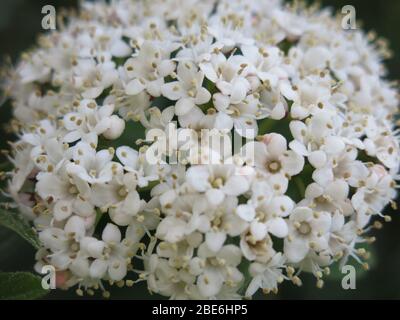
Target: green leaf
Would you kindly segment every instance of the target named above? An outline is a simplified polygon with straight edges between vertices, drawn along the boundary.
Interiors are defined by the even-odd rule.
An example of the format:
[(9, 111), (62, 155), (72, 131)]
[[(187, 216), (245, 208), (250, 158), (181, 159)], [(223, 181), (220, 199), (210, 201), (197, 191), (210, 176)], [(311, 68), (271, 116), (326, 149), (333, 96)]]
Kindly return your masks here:
[(239, 294), (243, 296), (245, 296), (246, 291), (252, 279), (252, 278), (249, 272), (250, 262), (251, 261), (246, 260), (242, 260), (242, 261), (239, 266), (239, 270), (241, 271), (244, 276), (244, 279), (240, 289), (239, 290)]
[(97, 225), (101, 219), (104, 214), (105, 213), (100, 211), (102, 210), (97, 209), (96, 212), (96, 217), (95, 221), (94, 226), (98, 226)]
[(0, 163), (0, 171), (10, 171), (12, 168), (12, 163), (10, 162), (2, 162), (4, 163)]
[(36, 299), (45, 296), (48, 292), (48, 290), (43, 289), (41, 285), (41, 278), (38, 276), (28, 272), (0, 272), (0, 299), (2, 300), (6, 299), (9, 300), (25, 300)]
[(18, 213), (11, 211), (7, 211), (3, 209), (0, 209), (0, 225), (1, 225), (14, 231), (31, 244), (37, 249), (41, 246), (38, 238), (36, 234), (28, 222), (23, 219)]
[(150, 181), (146, 187), (142, 187), (140, 188), (139, 186), (138, 191), (139, 193), (144, 192), (151, 191), (153, 188), (154, 187), (160, 183), (160, 181), (158, 180), (154, 181)]

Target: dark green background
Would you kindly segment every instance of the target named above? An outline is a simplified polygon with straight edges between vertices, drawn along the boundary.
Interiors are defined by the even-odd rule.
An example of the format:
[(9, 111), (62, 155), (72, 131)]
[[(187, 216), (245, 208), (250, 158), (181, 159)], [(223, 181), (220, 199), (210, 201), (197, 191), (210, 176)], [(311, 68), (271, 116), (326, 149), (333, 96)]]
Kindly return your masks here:
[[(352, 299), (361, 298), (365, 299), (400, 298), (400, 218), (398, 213), (390, 209), (386, 212), (392, 214), (393, 221), (385, 225), (383, 229), (376, 233), (377, 241), (372, 247), (374, 255), (371, 270), (361, 275), (357, 282), (357, 289), (345, 291), (341, 287), (339, 279), (327, 280), (325, 286), (322, 290), (316, 288), (314, 279), (309, 276), (303, 276), (303, 286), (298, 288), (289, 283), (285, 283), (281, 288), (278, 296), (271, 296), (271, 298), (322, 299)], [(15, 61), (21, 51), (27, 49), (34, 43), (36, 35), (41, 31), (41, 7), (47, 4), (51, 4), (57, 8), (76, 6), (77, 1), (31, 0), (0, 0), (0, 56), (9, 55)], [(365, 0), (323, 0), (321, 4), (331, 6), (339, 11), (342, 6), (352, 4), (356, 9), (358, 24), (361, 20), (366, 30), (375, 30), (380, 35), (390, 40), (394, 56), (387, 64), (390, 79), (400, 79), (400, 0), (369, 1)], [(34, 250), (26, 243), (13, 234), (0, 227), (0, 271), (31, 271), (34, 259)], [(149, 298), (143, 285), (134, 289), (112, 290), (112, 298)], [(69, 298), (78, 298), (73, 292), (54, 291), (47, 297), (52, 299)], [(9, 108), (5, 104), (0, 110), (0, 120), (2, 124), (9, 120)], [(0, 137), (0, 148), (5, 148), (7, 140), (11, 138), (1, 128)]]

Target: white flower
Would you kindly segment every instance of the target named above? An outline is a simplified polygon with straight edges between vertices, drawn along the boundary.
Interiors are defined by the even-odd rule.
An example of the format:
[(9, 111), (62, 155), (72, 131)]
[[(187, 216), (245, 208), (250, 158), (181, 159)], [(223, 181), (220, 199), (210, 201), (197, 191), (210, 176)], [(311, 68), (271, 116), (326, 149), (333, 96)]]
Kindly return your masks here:
[(51, 70), (49, 66), (45, 64), (46, 55), (44, 51), (40, 50), (31, 57), (29, 61), (25, 61), (19, 66), (18, 71), (22, 83), (27, 83), (39, 80), (40, 81), (46, 80), (50, 74)]
[(197, 281), (197, 286), (200, 294), (207, 299), (217, 295), (221, 291), (224, 284), (228, 282), (232, 286), (237, 286), (242, 281), (243, 276), (237, 268), (241, 261), (241, 253), (239, 248), (233, 245), (227, 245), (223, 247), (216, 253), (209, 250), (204, 244), (199, 247), (198, 258), (193, 258), (190, 262), (189, 267), (190, 272), (198, 276)]
[(329, 233), (331, 222), (331, 217), (329, 213), (325, 212), (317, 212), (307, 207), (296, 207), (289, 216), (289, 234), (284, 243), (284, 252), (290, 262), (298, 263), (299, 262), (306, 257), (310, 250), (319, 251), (328, 248)]
[(134, 173), (139, 187), (145, 187), (152, 181), (158, 180), (160, 171), (162, 171), (162, 167), (158, 167), (153, 165), (149, 165), (145, 158), (145, 154), (137, 152), (138, 151), (126, 146), (122, 146), (116, 149), (116, 155), (120, 161), (124, 166), (124, 170), (130, 172)]
[(64, 128), (69, 131), (64, 137), (64, 141), (68, 143), (73, 142), (79, 139), (86, 138), (84, 137), (94, 133), (98, 135), (102, 134), (108, 139), (116, 139), (121, 135), (125, 127), (125, 122), (116, 115), (113, 115), (114, 109), (114, 105), (106, 105), (99, 108), (94, 100), (87, 100), (85, 99), (80, 102), (76, 112), (71, 112), (65, 115), (63, 119)]
[(111, 61), (106, 61), (102, 63), (97, 64), (93, 59), (79, 59), (76, 66), (73, 69), (73, 77), (72, 81), (76, 89), (82, 92), (82, 96), (86, 99), (94, 99), (100, 96), (104, 90), (111, 86), (118, 78), (118, 74), (115, 68), (115, 63)]
[(227, 59), (222, 53), (211, 55), (211, 58), (209, 62), (200, 63), (200, 68), (208, 79), (216, 85), (223, 95), (229, 98), (229, 103), (236, 104), (240, 103), (246, 98), (247, 94), (251, 87), (250, 82), (246, 79), (247, 71), (246, 73), (248, 61), (243, 56), (237, 55), (232, 56)]
[(203, 72), (197, 71), (197, 67), (191, 62), (179, 62), (177, 69), (177, 76), (178, 81), (173, 81), (165, 84), (161, 87), (161, 91), (164, 96), (171, 100), (177, 100), (175, 107), (175, 115), (181, 116), (190, 112), (195, 105), (201, 105), (206, 103), (211, 99), (211, 94), (202, 86), (204, 78)]
[(68, 268), (78, 276), (84, 277), (89, 274), (89, 262), (87, 258), (80, 250), (80, 241), (85, 237), (85, 228), (83, 219), (77, 216), (72, 216), (67, 222), (64, 229), (54, 228), (48, 228), (39, 233), (39, 238), (44, 246), (52, 251), (52, 253), (49, 257), (52, 265), (61, 270), (66, 270)]
[(209, 221), (204, 214), (205, 206), (204, 199), (189, 194), (180, 196), (175, 198), (175, 194), (172, 194), (172, 200), (170, 201), (171, 194), (166, 195), (170, 197), (160, 197), (160, 201), (162, 206), (161, 210), (167, 214), (165, 218), (163, 218), (157, 228), (156, 234), (158, 238), (165, 240), (171, 243), (175, 243), (182, 240), (187, 236), (197, 230), (204, 231), (208, 230), (210, 226)]
[(22, 140), (33, 146), (31, 153), (32, 157), (36, 156), (42, 152), (44, 146), (49, 139), (56, 137), (57, 131), (54, 125), (51, 121), (47, 120), (41, 120), (35, 128), (35, 130), (31, 133), (26, 132), (22, 136)]
[(282, 135), (273, 133), (271, 134), (264, 135), (261, 142), (248, 142), (254, 145), (245, 145), (244, 148), (252, 148), (256, 151), (254, 155), (254, 159), (246, 159), (247, 163), (253, 165), (262, 172), (269, 175), (282, 174), (288, 178), (297, 174), (300, 173), (304, 165), (304, 159), (302, 156), (291, 150), (287, 150), (287, 144), (286, 140)]
[(391, 198), (395, 197), (395, 192), (392, 188), (394, 182), (392, 176), (387, 172), (383, 166), (379, 165), (375, 165), (370, 170), (370, 174), (361, 184), (361, 185), (351, 199), (352, 204), (357, 213), (356, 220), (358, 227), (364, 227), (369, 221), (372, 215), (380, 213)]
[(375, 156), (388, 168), (398, 170), (398, 164), (400, 160), (399, 157), (399, 143), (396, 136), (386, 134), (387, 132), (386, 130), (385, 133), (371, 139), (368, 138), (363, 141), (366, 147), (366, 151), (368, 155)]
[(268, 232), (279, 238), (287, 237), (288, 229), (286, 221), (284, 218), (289, 214), (293, 207), (293, 202), (288, 196), (277, 196), (268, 201), (262, 201), (259, 205), (255, 205), (250, 202), (247, 204), (242, 204), (238, 206), (236, 211), (237, 215), (246, 221), (250, 222), (249, 232), (256, 242), (257, 241), (264, 239)]
[(136, 176), (132, 173), (127, 173), (127, 174), (116, 177), (107, 184), (101, 183), (94, 183), (92, 187), (92, 192), (91, 201), (98, 207), (105, 211), (109, 210), (110, 218), (119, 225), (127, 225), (132, 221), (134, 216), (138, 213), (142, 206), (144, 201), (140, 199), (139, 195), (136, 189), (137, 185)]
[(348, 198), (349, 190), (349, 186), (344, 180), (338, 179), (333, 181), (329, 184), (327, 186), (323, 187), (316, 183), (312, 183), (308, 185), (305, 191), (305, 199), (299, 203), (299, 206), (307, 206), (305, 205), (313, 206), (314, 209), (318, 211), (334, 212), (338, 211), (343, 214), (347, 215), (352, 213), (352, 207), (350, 202)]
[(73, 153), (73, 157), (74, 162), (68, 163), (66, 167), (68, 173), (79, 178), (88, 183), (105, 183), (110, 181), (114, 175), (116, 175), (122, 171), (122, 167), (119, 163), (111, 161), (114, 156), (114, 150), (111, 149), (107, 150), (96, 151), (91, 145), (85, 142), (79, 142), (74, 148)]
[(264, 263), (268, 261), (271, 257), (275, 255), (275, 250), (273, 249), (273, 245), (271, 237), (267, 235), (262, 239), (254, 237), (249, 231), (241, 235), (240, 243), (240, 247), (245, 258), (250, 261), (254, 261), (255, 260)]
[(245, 296), (249, 297), (253, 296), (256, 291), (260, 288), (267, 292), (277, 290), (278, 285), (285, 279), (282, 274), (282, 270), (285, 266), (284, 264), (286, 260), (285, 256), (280, 253), (276, 253), (266, 264), (255, 262), (250, 265), (249, 270), (253, 278), (250, 283), (246, 291)]
[(208, 217), (210, 224), (210, 229), (205, 234), (205, 242), (211, 251), (219, 251), (223, 245), (228, 236), (230, 237), (234, 237), (238, 236), (248, 228), (248, 223), (237, 215), (236, 213), (238, 205), (238, 198), (233, 196), (227, 196), (221, 205), (208, 207), (205, 212)]
[(121, 280), (126, 276), (130, 250), (130, 246), (128, 245), (128, 241), (122, 240), (121, 242), (121, 232), (117, 226), (109, 223), (107, 224), (102, 233), (102, 241), (91, 238), (83, 238), (82, 243), (83, 247), (94, 260), (91, 263), (89, 271), (91, 277), (96, 278), (103, 278), (106, 273), (110, 280), (117, 281)]
[(70, 178), (66, 172), (65, 168), (61, 168), (58, 172), (42, 172), (37, 175), (36, 191), (41, 198), (46, 201), (50, 201), (54, 203), (53, 214), (56, 221), (61, 221), (70, 217), (72, 213), (74, 213), (80, 216), (89, 218), (95, 214), (94, 206), (92, 202), (90, 201), (91, 191), (88, 185), (79, 177)]
[(169, 59), (169, 54), (174, 50), (173, 46), (162, 43), (158, 44), (146, 40), (140, 47), (139, 53), (134, 57), (127, 60), (124, 66), (124, 69), (127, 75), (131, 80), (125, 85), (125, 90), (128, 95), (136, 95), (146, 89), (149, 94), (156, 97), (160, 96), (161, 92), (161, 86), (165, 83), (163, 78), (171, 74), (175, 69), (175, 65), (173, 61)]
[(123, 95), (117, 98), (115, 102), (116, 109), (117, 109), (120, 116), (127, 120), (130, 119), (143, 121), (146, 121), (146, 117), (145, 112), (150, 106), (150, 95), (143, 91), (136, 95)]
[(306, 124), (300, 121), (292, 121), (290, 124), (290, 129), (292, 134), (295, 139), (289, 143), (290, 148), (301, 155), (307, 156), (312, 154), (312, 152), (320, 150), (324, 152), (326, 156), (320, 155), (316, 155), (317, 159), (312, 160), (317, 167), (321, 167), (324, 162), (326, 161), (324, 157), (337, 155), (344, 151), (346, 145), (343, 138), (334, 133), (342, 124), (338, 117), (328, 112), (318, 112)]
[(234, 104), (230, 102), (230, 98), (220, 93), (216, 93), (213, 97), (213, 102), (218, 112), (214, 124), (217, 129), (226, 129), (231, 130), (233, 126), (239, 135), (252, 140), (258, 134), (258, 125), (256, 121), (258, 119), (265, 118), (267, 113), (263, 110), (259, 100), (253, 95), (249, 95), (242, 101)]
[(226, 196), (238, 196), (246, 192), (249, 188), (249, 184), (247, 180), (244, 176), (235, 175), (235, 165), (200, 165), (189, 168), (186, 176), (188, 184), (196, 191), (204, 193), (210, 204), (217, 205), (224, 201)]

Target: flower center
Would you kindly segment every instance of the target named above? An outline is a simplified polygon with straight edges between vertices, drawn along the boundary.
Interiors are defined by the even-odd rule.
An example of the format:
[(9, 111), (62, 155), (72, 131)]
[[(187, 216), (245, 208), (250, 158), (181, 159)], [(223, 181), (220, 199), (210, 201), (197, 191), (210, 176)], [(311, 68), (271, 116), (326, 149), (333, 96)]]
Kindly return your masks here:
[(304, 235), (308, 235), (311, 231), (311, 227), (308, 222), (303, 222), (305, 221), (301, 222), (298, 228), (297, 229), (300, 234)]
[(266, 168), (268, 171), (272, 173), (276, 173), (280, 171), (281, 167), (281, 163), (278, 161), (274, 161), (276, 160), (269, 162), (268, 162), (266, 166)]
[(70, 194), (74, 195), (78, 194), (78, 190), (76, 186), (72, 185), (71, 185), (68, 190)]
[(94, 169), (92, 169), (89, 171), (89, 175), (93, 177), (96, 177), (97, 175), (97, 171)]
[(118, 191), (118, 195), (122, 200), (125, 199), (128, 194), (128, 192), (125, 187), (121, 187)]
[(215, 180), (212, 180), (211, 184), (213, 188), (221, 188), (219, 187), (223, 186), (224, 183), (224, 179), (220, 177), (217, 178), (213, 179)]
[(320, 196), (316, 198), (315, 197), (315, 202), (319, 204), (323, 204), (328, 202), (328, 200), (325, 196), (321, 195), (323, 196)]

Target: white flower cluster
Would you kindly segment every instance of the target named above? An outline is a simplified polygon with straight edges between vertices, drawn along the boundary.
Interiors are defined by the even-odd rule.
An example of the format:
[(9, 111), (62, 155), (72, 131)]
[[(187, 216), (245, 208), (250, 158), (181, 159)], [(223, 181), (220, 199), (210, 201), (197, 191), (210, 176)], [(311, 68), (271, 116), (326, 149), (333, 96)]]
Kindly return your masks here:
[[(38, 272), (45, 263), (56, 267), (58, 287), (67, 288), (78, 285), (78, 294), (100, 288), (107, 297), (104, 281), (123, 286), (146, 280), (149, 291), (173, 298), (232, 298), (251, 297), (256, 291), (275, 292), (284, 280), (300, 285), (301, 271), (314, 273), (320, 288), (331, 264), (336, 261), (346, 262), (350, 256), (366, 267), (367, 251), (358, 244), (375, 240), (368, 233), (372, 227), (380, 228), (383, 208), (394, 199), (400, 154), (394, 118), (399, 101), (394, 85), (385, 80), (385, 71), (381, 63), (388, 53), (385, 43), (359, 31), (345, 31), (329, 11), (300, 5), (286, 7), (278, 0), (144, 0), (138, 1), (116, 0), (109, 3), (84, 3), (79, 14), (61, 17), (58, 30), (41, 36), (38, 47), (24, 54), (6, 83), (14, 108), (13, 128), (18, 132), (19, 140), (13, 144), (12, 170), (8, 191), (22, 213), (32, 221), (42, 245), (36, 256)], [(215, 129), (222, 134), (237, 132), (248, 140), (242, 149), (255, 148), (254, 158), (235, 155), (232, 164), (209, 164), (206, 156), (201, 163), (149, 164), (145, 153), (153, 144), (138, 137), (154, 128), (165, 130), (172, 121), (178, 122), (178, 129)], [(173, 151), (164, 150), (169, 158), (180, 146), (174, 145)]]

